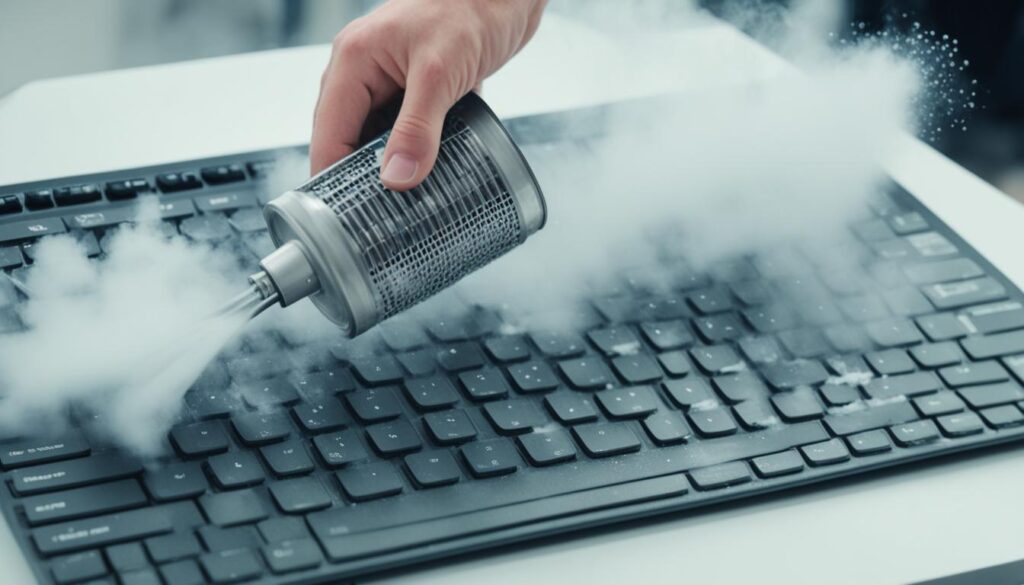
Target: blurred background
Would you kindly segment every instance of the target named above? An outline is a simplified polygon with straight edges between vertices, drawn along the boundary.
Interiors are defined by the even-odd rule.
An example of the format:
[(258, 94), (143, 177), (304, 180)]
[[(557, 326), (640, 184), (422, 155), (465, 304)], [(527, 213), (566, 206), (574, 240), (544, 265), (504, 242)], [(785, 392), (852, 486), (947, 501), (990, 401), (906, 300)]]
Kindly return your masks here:
[[(37, 79), (326, 42), (346, 23), (373, 8), (379, 0), (107, 0), (0, 0), (0, 98), (22, 85)], [(988, 0), (978, 3), (955, 0), (845, 0), (851, 21), (862, 22), (866, 32), (905, 27), (912, 21), (958, 40), (961, 55), (971, 63), (966, 76), (977, 81), (977, 104), (963, 131), (948, 132), (933, 143), (938, 149), (1016, 198), (1024, 202), (1024, 2), (1017, 0)], [(727, 19), (736, 0), (700, 0), (701, 5)], [(552, 10), (572, 11), (572, 0), (552, 0)], [(771, 6), (786, 5), (786, 0), (761, 2)]]

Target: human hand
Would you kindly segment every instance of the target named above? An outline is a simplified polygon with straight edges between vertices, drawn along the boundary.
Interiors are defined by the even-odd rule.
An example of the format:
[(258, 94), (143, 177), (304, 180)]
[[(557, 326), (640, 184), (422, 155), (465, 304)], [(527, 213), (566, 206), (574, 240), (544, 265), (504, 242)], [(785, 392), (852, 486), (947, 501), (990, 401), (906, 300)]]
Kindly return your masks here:
[(383, 155), (381, 179), (387, 188), (401, 191), (413, 188), (427, 176), (436, 161), (444, 117), (457, 100), (473, 89), (520, 50), (537, 30), (546, 0), (390, 0), (372, 12), (350, 23), (334, 39), (331, 57), (321, 81), (310, 147), (311, 172), (315, 174), (350, 153), (374, 132), (375, 116), (401, 96), (399, 113)]

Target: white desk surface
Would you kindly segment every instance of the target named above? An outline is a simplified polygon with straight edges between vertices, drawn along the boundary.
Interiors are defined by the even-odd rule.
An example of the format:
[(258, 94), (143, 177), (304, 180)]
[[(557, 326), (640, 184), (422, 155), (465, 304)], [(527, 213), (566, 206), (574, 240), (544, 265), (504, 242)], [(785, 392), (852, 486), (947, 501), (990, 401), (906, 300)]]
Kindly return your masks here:
[[(850, 483), (838, 482), (798, 494), (593, 534), (584, 533), (555, 542), (451, 562), (389, 578), (388, 583), (444, 582), (448, 585), (537, 582), (638, 583), (677, 583), (898, 584), (1023, 558), (1024, 506), (1020, 505), (1020, 486), (1024, 484), (1024, 457), (1006, 450)], [(296, 144), (307, 141), (319, 76), (327, 57), (327, 47), (316, 46), (43, 81), (28, 85), (0, 101), (0, 184), (152, 164)], [(658, 92), (777, 75), (786, 68), (776, 57), (728, 27), (717, 24), (688, 30), (670, 40), (681, 53), (700, 57), (639, 80), (608, 38), (549, 14), (534, 42), (484, 86), (488, 100), (502, 116), (510, 116)], [(907, 137), (889, 162), (890, 172), (1017, 283), (1024, 286), (1024, 264), (1019, 255), (1024, 208), (922, 143)], [(32, 581), (8, 531), (0, 531), (0, 565), (9, 584)]]

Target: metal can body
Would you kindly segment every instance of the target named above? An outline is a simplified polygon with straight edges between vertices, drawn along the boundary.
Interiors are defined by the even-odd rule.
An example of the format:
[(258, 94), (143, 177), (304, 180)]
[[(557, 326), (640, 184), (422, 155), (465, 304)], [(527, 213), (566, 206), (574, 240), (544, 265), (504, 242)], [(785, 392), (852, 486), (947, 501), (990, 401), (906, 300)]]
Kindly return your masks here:
[[(422, 185), (405, 192), (389, 191), (380, 182), (380, 162), (388, 136), (384, 134), (295, 189), (270, 202), (264, 210), (271, 236), (278, 247), (292, 242), (290, 256), (304, 255), (320, 288), (311, 297), (316, 305), (350, 337), (442, 290), (474, 270), (509, 251), (543, 226), (546, 216), (544, 197), (527, 163), (494, 114), (476, 94), (469, 94), (456, 104), (446, 117), (437, 164)], [(286, 285), (299, 282), (289, 272), (302, 273), (293, 261), (276, 262), (270, 256), (261, 264), (282, 293), (283, 305), (312, 292), (312, 279), (290, 291)]]

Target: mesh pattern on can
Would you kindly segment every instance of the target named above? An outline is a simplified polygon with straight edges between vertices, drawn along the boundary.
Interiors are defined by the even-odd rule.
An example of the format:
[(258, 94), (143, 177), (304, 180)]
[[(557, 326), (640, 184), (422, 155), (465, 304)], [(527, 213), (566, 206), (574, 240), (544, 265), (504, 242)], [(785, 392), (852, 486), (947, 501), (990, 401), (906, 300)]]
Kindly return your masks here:
[(432, 173), (420, 186), (405, 193), (387, 190), (379, 181), (380, 159), (384, 142), (379, 140), (362, 148), (347, 159), (301, 188), (316, 196), (335, 212), (344, 228), (351, 235), (368, 270), (380, 320), (389, 317), (425, 299), (516, 246), (521, 240), (521, 227), (517, 207), (495, 164), (479, 137), (459, 118), (450, 116), (446, 122), (437, 162)]

